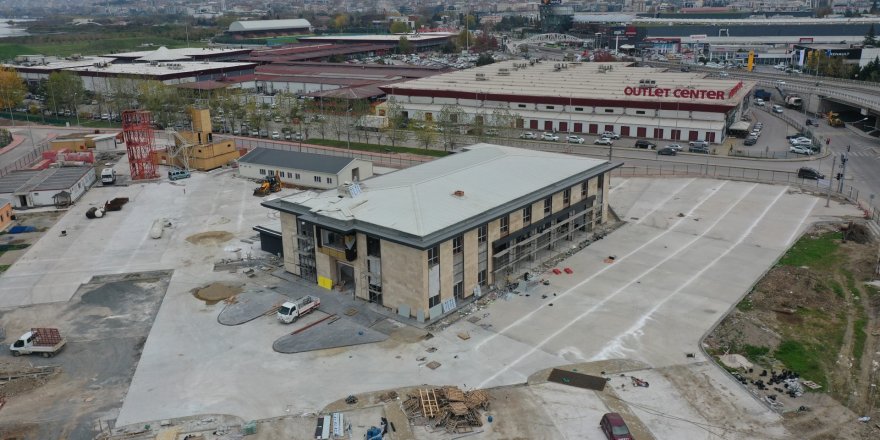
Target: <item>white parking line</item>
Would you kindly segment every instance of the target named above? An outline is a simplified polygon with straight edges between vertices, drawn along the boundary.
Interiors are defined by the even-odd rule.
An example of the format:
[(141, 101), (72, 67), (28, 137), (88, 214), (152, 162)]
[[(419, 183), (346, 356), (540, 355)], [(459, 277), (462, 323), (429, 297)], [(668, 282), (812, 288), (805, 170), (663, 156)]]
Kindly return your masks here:
[[(770, 210), (788, 190), (786, 186), (753, 222), (734, 244), (730, 246), (722, 253), (688, 279), (671, 293), (656, 304), (646, 313), (641, 316), (633, 325), (624, 332), (617, 336), (598, 353), (589, 359), (589, 361), (594, 361), (602, 359), (606, 359), (613, 355), (622, 355), (623, 351), (623, 339), (629, 336), (639, 336), (640, 331), (647, 323), (651, 316), (655, 313), (669, 300), (701, 276), (709, 269), (738, 246), (750, 235), (754, 229), (766, 216)], [(710, 230), (716, 226), (718, 222), (717, 220)], [(809, 215), (809, 211), (804, 217), (805, 218)], [(724, 218), (722, 215), (719, 220)]]
[(684, 185), (683, 185), (659, 203), (655, 204), (654, 208), (647, 212), (646, 214), (639, 217), (635, 224), (640, 224), (643, 220), (647, 218), (658, 210), (663, 207), (679, 193), (687, 187), (697, 179), (693, 178), (686, 181)]
[(810, 207), (802, 217), (802, 219), (797, 228), (794, 228), (791, 235), (786, 242), (786, 247), (790, 246), (794, 240), (798, 237), (799, 233), (804, 225), (806, 221), (809, 217), (809, 215), (813, 210), (820, 199), (818, 198), (814, 198), (813, 202)]
[[(736, 202), (729, 205), (723, 214), (708, 229), (696, 236), (688, 243), (639, 275), (635, 277), (628, 283), (615, 291), (566, 324), (511, 363), (506, 365), (490, 377), (482, 382), (478, 387), (482, 387), (530, 356), (551, 340), (566, 330), (575, 323), (596, 310), (608, 301), (649, 273), (693, 244), (707, 233), (752, 191), (756, 188), (758, 184), (753, 184), (748, 190), (744, 192)], [(686, 218), (690, 217), (693, 212), (728, 182), (724, 182), (713, 190), (711, 194), (694, 206), (684, 217), (680, 217), (669, 229), (649, 240), (617, 261), (618, 263), (624, 259), (634, 254), (655, 241), (669, 233)], [(499, 335), (507, 332), (511, 328), (531, 318), (534, 314), (543, 309), (543, 307), (536, 307), (535, 309), (509, 325), (499, 332), (490, 336), (476, 346), (476, 350)], [(612, 266), (606, 266), (595, 273), (552, 299), (556, 301), (566, 296), (606, 271)]]

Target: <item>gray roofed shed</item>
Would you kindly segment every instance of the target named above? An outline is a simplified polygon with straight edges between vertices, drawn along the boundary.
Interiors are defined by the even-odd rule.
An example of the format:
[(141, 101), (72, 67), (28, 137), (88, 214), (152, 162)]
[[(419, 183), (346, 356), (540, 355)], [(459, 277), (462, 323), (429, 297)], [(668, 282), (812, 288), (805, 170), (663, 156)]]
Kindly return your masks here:
[(328, 174), (337, 174), (353, 161), (354, 159), (346, 157), (342, 157), (300, 152), (271, 149), (258, 147), (254, 149), (239, 159), (239, 163), (248, 163), (256, 165), (261, 165), (296, 169)]

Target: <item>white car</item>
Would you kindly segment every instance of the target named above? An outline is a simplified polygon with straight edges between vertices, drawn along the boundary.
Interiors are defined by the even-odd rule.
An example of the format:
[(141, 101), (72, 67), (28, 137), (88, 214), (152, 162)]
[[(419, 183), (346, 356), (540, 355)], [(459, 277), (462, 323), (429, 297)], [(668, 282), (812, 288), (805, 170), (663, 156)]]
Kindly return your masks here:
[(586, 141), (582, 137), (574, 135), (571, 135), (567, 137), (567, 142), (569, 143), (573, 143), (582, 144)]
[(683, 150), (683, 148), (681, 145), (677, 144), (671, 144), (664, 147), (677, 151), (675, 152), (679, 152)]
[(281, 138), (281, 137), (278, 131), (273, 131), (271, 135), (271, 138), (277, 140)]
[(813, 150), (807, 146), (793, 145), (789, 148), (789, 151), (793, 153), (807, 155), (811, 155), (813, 154)]
[(559, 140), (559, 136), (552, 133), (543, 133), (542, 138), (542, 140), (548, 141), (552, 141), (554, 142)]
[(796, 138), (793, 138), (789, 140), (790, 144), (792, 145), (811, 146), (812, 144), (812, 140), (808, 138), (804, 137), (800, 137)]
[(602, 137), (595, 140), (594, 144), (599, 145), (609, 145), (609, 146), (613, 145), (613, 141), (611, 138), (603, 137)]
[(522, 139), (537, 139), (537, 137), (534, 133), (530, 132), (527, 132), (520, 135), (521, 140)]
[(759, 98), (758, 97), (755, 101), (755, 105), (758, 106), (765, 106), (765, 102), (763, 99)]
[(620, 139), (620, 135), (612, 131), (606, 131), (602, 133), (601, 137), (615, 140)]

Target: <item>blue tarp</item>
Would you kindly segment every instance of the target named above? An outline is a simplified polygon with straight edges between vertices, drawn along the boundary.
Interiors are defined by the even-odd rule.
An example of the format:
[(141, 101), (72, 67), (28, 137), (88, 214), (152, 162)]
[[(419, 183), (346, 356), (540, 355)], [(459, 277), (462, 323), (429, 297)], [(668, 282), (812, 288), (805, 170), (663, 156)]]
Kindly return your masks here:
[(30, 226), (13, 226), (13, 227), (9, 229), (9, 233), (12, 234), (24, 233), (29, 232), (35, 232), (37, 228)]

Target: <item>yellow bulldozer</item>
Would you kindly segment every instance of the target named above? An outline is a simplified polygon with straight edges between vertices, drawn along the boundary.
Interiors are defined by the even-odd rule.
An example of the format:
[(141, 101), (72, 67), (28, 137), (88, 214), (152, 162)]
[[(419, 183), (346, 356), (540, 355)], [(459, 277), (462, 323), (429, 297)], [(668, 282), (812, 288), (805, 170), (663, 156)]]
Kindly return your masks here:
[(845, 123), (838, 117), (838, 113), (831, 112), (829, 111), (827, 115), (827, 119), (828, 121), (830, 126), (835, 127), (844, 127)]
[(254, 189), (253, 196), (265, 196), (271, 193), (279, 192), (282, 188), (282, 184), (279, 177), (273, 174), (264, 179), (261, 183), (260, 186)]

